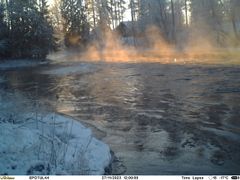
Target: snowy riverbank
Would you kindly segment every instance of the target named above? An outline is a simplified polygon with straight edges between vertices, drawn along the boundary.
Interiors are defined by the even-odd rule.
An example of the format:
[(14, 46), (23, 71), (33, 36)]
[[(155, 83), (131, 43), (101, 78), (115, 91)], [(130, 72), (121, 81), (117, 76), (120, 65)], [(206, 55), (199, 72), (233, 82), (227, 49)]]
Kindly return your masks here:
[(91, 130), (85, 127), (80, 123), (68, 117), (61, 115), (40, 110), (41, 108), (34, 109), (26, 99), (19, 95), (4, 92), (0, 92), (0, 159), (0, 175), (35, 175), (39, 174), (44, 175), (48, 174), (52, 175), (56, 174), (61, 175), (100, 175), (105, 173), (105, 168), (109, 166), (111, 159), (110, 149), (109, 146), (93, 137)]
[(44, 117), (37, 122), (33, 119), (29, 119), (24, 123), (16, 124), (0, 122), (0, 130), (0, 174), (20, 175), (29, 174), (86, 174), (95, 175), (104, 174), (105, 169), (109, 164), (111, 159), (110, 150), (107, 145), (93, 137), (90, 129), (86, 128), (79, 123), (73, 120), (59, 115), (51, 114)]
[(10, 60), (6, 60), (0, 61), (0, 70), (6, 70), (16, 68), (17, 68), (34, 67), (39, 65), (46, 64), (48, 63), (47, 59), (46, 61), (37, 60), (27, 59), (12, 59)]

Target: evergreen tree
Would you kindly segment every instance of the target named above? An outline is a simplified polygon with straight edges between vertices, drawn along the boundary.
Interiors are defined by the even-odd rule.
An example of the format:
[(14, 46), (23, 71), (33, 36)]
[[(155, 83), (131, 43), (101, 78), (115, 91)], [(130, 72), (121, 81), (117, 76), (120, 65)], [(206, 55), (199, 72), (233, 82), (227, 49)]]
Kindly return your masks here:
[(78, 47), (79, 45), (83, 45), (87, 42), (89, 34), (89, 24), (87, 21), (86, 8), (83, 2), (83, 0), (62, 0), (61, 5), (61, 13), (64, 20), (64, 25), (65, 41), (65, 45), (68, 47)]
[(46, 55), (50, 51), (57, 50), (58, 45), (57, 44), (57, 38), (55, 38), (54, 33), (54, 31), (51, 20), (50, 19), (49, 12), (49, 8), (47, 4), (47, 0), (39, 0), (38, 7), (38, 25), (36, 25), (36, 35), (34, 40), (32, 41), (36, 40), (38, 43), (36, 49), (40, 50), (40, 54)]
[(8, 1), (3, 1), (6, 8), (4, 9), (3, 2), (0, 6), (0, 56), (18, 58), (26, 58), (24, 57), (33, 58), (45, 58), (49, 51), (54, 50), (55, 46), (55, 40), (53, 36), (53, 29), (49, 20), (47, 2), (46, 0), (40, 0), (42, 1), (34, 0), (6, 0)]
[(6, 22), (4, 20), (4, 6), (1, 2), (0, 5), (0, 57), (6, 56), (7, 54), (9, 44), (8, 43), (8, 28)]

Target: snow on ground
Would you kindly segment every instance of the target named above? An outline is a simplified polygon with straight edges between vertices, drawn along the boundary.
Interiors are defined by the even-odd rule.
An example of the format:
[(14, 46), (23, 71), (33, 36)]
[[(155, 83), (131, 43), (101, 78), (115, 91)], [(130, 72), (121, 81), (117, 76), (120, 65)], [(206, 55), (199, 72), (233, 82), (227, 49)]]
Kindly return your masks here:
[(15, 68), (31, 67), (32, 67), (36, 66), (40, 64), (44, 64), (48, 62), (44, 62), (35, 60), (21, 59), (17, 59), (19, 60), (9, 60), (1, 61), (0, 64), (0, 70), (3, 70)]
[(42, 108), (33, 109), (28, 101), (18, 94), (18, 95), (0, 92), (0, 171), (0, 175), (8, 174), (9, 175), (35, 175), (39, 174), (43, 175), (48, 174), (52, 175), (56, 174), (59, 175), (63, 174), (72, 175), (99, 175), (104, 174), (105, 168), (109, 166), (111, 159), (110, 149), (109, 146), (93, 137), (91, 130), (85, 127), (77, 121), (65, 116), (40, 110)]
[(75, 64), (69, 65), (66, 67), (60, 67), (45, 71), (41, 72), (44, 74), (57, 75), (65, 75), (77, 73), (79, 74), (83, 74), (90, 73), (96, 71), (96, 67), (95, 66), (90, 64), (81, 63), (79, 64)]
[(0, 123), (0, 174), (20, 175), (29, 174), (67, 174), (71, 175), (75, 174), (79, 175), (84, 174), (97, 175), (104, 174), (104, 170), (109, 164), (111, 160), (110, 150), (107, 145), (93, 137), (90, 129), (86, 128), (72, 119), (60, 115), (50, 114), (38, 120), (34, 119), (29, 120), (23, 124)]

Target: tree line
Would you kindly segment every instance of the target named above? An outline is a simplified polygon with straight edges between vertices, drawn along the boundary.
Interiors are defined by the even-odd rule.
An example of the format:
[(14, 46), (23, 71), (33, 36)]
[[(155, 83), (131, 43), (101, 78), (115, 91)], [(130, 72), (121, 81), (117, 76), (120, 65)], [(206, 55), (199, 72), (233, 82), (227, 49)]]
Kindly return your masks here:
[(188, 38), (194, 38), (194, 36), (207, 36), (217, 45), (224, 46), (229, 44), (238, 45), (240, 38), (240, 0), (53, 0), (53, 4), (49, 5), (47, 0), (0, 0), (0, 57), (23, 58), (23, 57), (40, 58), (45, 58), (48, 53), (55, 50), (61, 45), (68, 47), (85, 47), (94, 37), (97, 32), (107, 28), (113, 30), (119, 29), (119, 26), (125, 21), (127, 12), (129, 17), (127, 24), (131, 23), (131, 31), (130, 35), (136, 38), (143, 36), (146, 31), (150, 26), (154, 26), (159, 29), (164, 39), (173, 44), (181, 44)]
[(172, 43), (177, 44), (181, 44), (188, 39), (186, 37), (194, 39), (197, 36), (201, 36), (198, 38), (203, 38), (207, 36), (217, 46), (238, 45), (240, 40), (240, 0), (131, 0), (130, 3), (132, 3), (131, 9), (133, 18), (132, 19), (134, 22), (137, 18), (137, 27), (138, 31), (142, 32), (146, 30), (149, 26), (153, 25), (159, 28), (159, 30), (165, 39)]
[(48, 6), (46, 0), (1, 0), (0, 7), (0, 57), (26, 58), (27, 57), (40, 59), (45, 58), (49, 51), (53, 50), (55, 47), (54, 41), (55, 42), (53, 34), (54, 34), (54, 30), (50, 22), (49, 11)]

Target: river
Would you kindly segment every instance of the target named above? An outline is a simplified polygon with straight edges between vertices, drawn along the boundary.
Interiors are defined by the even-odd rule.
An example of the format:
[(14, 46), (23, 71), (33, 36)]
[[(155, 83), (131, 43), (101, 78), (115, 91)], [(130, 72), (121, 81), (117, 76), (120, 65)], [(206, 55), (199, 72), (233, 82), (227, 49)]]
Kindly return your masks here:
[(71, 116), (92, 128), (95, 135), (110, 146), (115, 154), (116, 158), (113, 164), (112, 174), (164, 175), (169, 174), (173, 175), (190, 174), (240, 174), (240, 66), (223, 65), (179, 64), (139, 63), (123, 63), (83, 62), (67, 60), (29, 68), (15, 68), (0, 71), (0, 73), (7, 80), (0, 83), (0, 88), (11, 91), (16, 90), (30, 98), (35, 98), (40, 101), (48, 103), (54, 111)]

